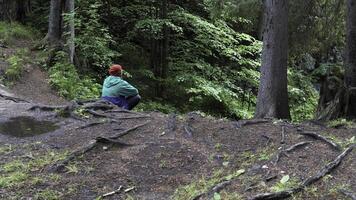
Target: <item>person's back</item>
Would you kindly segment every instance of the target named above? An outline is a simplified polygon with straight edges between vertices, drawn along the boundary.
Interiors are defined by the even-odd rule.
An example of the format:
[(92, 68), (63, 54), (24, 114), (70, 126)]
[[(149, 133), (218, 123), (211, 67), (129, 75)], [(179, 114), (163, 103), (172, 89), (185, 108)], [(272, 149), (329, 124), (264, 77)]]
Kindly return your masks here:
[(102, 94), (102, 99), (106, 100), (116, 105), (125, 109), (131, 110), (132, 109), (138, 104), (141, 98), (138, 92), (138, 90), (126, 81), (122, 79), (122, 67), (119, 65), (114, 65), (110, 67), (109, 72), (110, 76), (106, 78), (103, 85)]

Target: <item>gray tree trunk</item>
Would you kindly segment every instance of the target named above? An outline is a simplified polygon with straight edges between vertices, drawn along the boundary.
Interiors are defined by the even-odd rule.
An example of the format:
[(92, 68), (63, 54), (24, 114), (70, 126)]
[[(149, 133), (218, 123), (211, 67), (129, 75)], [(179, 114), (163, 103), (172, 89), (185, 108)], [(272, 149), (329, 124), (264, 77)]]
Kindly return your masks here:
[(49, 24), (48, 31), (48, 35), (47, 33), (49, 44), (52, 46), (56, 46), (58, 45), (61, 38), (61, 0), (51, 0), (50, 5)]
[(257, 105), (255, 114), (255, 118), (271, 118), (290, 119), (290, 114), (288, 101), (287, 80), (288, 32), (288, 0), (265, 0), (265, 13), (266, 11), (265, 27), (263, 37), (262, 68), (261, 66), (261, 77), (257, 100)]
[(67, 38), (67, 43), (69, 55), (69, 59), (70, 63), (74, 64), (75, 46), (75, 31), (74, 14), (75, 4), (74, 0), (66, 0), (66, 13), (70, 14), (69, 15), (69, 18), (67, 22), (66, 23), (66, 29), (68, 33)]
[(345, 110), (347, 118), (356, 118), (356, 62), (356, 0), (347, 0), (347, 21), (346, 56), (345, 80), (345, 84), (348, 91), (348, 96), (346, 100), (347, 101)]

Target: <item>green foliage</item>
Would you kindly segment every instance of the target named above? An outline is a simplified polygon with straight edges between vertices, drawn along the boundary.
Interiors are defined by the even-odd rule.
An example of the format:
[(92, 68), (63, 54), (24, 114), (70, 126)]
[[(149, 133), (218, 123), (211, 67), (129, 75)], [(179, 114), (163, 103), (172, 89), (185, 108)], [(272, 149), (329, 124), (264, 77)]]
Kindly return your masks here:
[(188, 185), (180, 187), (176, 190), (172, 198), (172, 199), (177, 200), (182, 200), (191, 199), (195, 197), (199, 194), (203, 193), (209, 190), (210, 188), (223, 181), (226, 181), (237, 178), (246, 172), (243, 168), (239, 170), (235, 171), (227, 175), (226, 176), (222, 170), (220, 170), (215, 172), (212, 177), (208, 178), (203, 177), (203, 178), (197, 180)]
[[(172, 13), (172, 22), (183, 30), (183, 34), (178, 34), (178, 38), (172, 47), (171, 68), (173, 73), (176, 77), (174, 85), (174, 88), (181, 87), (185, 88), (186, 94), (183, 96), (189, 97), (190, 105), (193, 105), (188, 109), (198, 109), (213, 114), (219, 113), (223, 115), (238, 118), (247, 118), (252, 116), (254, 103), (256, 99), (252, 92), (257, 90), (259, 75), (257, 70), (259, 65), (259, 56), (261, 49), (261, 43), (257, 41), (249, 35), (238, 33), (229, 27), (225, 22), (221, 21), (210, 22), (203, 18), (191, 14), (183, 10), (179, 9)], [(188, 34), (193, 36), (188, 37)]]
[(150, 101), (140, 103), (136, 108), (135, 106), (135, 110), (140, 111), (159, 111), (166, 114), (171, 113), (177, 112), (176, 108), (168, 103), (161, 103), (154, 101), (156, 102)]
[(59, 200), (61, 195), (61, 193), (57, 191), (48, 189), (46, 189), (44, 190), (39, 192), (35, 195), (34, 199), (37, 200)]
[(279, 192), (289, 189), (291, 189), (299, 185), (298, 181), (296, 179), (292, 178), (291, 179), (289, 175), (284, 175), (286, 176), (283, 176), (281, 180), (274, 185), (271, 189), (273, 189), (271, 190), (275, 192)]
[(0, 22), (0, 43), (11, 45), (15, 43), (17, 41), (21, 39), (32, 40), (36, 38), (37, 32), (32, 29), (32, 28), (24, 26), (15, 22), (13, 23)]
[(28, 62), (28, 56), (27, 58), (28, 50), (26, 49), (19, 49), (15, 54), (11, 56), (6, 60), (9, 64), (9, 66), (6, 70), (5, 73), (6, 79), (11, 82), (15, 81), (19, 79), (23, 73), (24, 69), (24, 65)]
[(289, 99), (291, 111), (292, 119), (295, 121), (300, 121), (313, 118), (318, 104), (319, 95), (312, 83), (312, 76), (309, 76), (303, 73), (303, 71), (299, 71), (291, 68), (288, 72), (288, 83)]
[(355, 125), (355, 123), (351, 121), (349, 121), (346, 119), (341, 118), (339, 119), (333, 120), (328, 122), (328, 127), (335, 128), (343, 127), (348, 128), (353, 128)]
[(78, 56), (82, 59), (84, 63), (95, 68), (93, 69), (102, 73), (106, 72), (107, 67), (112, 64), (112, 59), (120, 55), (109, 47), (115, 44), (114, 40), (109, 32), (108, 27), (101, 22), (101, 18), (99, 10), (102, 6), (102, 4), (96, 1), (90, 0), (76, 0), (76, 5), (78, 5), (75, 15), (75, 25), (77, 30), (75, 42), (76, 43), (79, 54)]
[(96, 83), (95, 80), (88, 77), (80, 77), (74, 65), (71, 64), (66, 61), (66, 57), (64, 52), (59, 52), (56, 57), (57, 61), (54, 66), (49, 69), (50, 84), (57, 89), (60, 95), (69, 99), (88, 99), (95, 98), (99, 97), (101, 89), (101, 85)]

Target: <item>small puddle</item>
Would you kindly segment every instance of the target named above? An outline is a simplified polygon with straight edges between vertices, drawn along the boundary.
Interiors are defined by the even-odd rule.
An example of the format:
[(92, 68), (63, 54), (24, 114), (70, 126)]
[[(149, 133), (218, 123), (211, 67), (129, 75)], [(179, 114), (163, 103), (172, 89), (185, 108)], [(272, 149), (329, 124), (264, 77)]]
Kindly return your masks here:
[(33, 136), (47, 133), (52, 132), (59, 128), (59, 126), (55, 125), (56, 124), (50, 121), (39, 121), (32, 117), (16, 117), (14, 118), (10, 118), (10, 120), (2, 123), (0, 123), (0, 134), (13, 136), (16, 137), (29, 137)]

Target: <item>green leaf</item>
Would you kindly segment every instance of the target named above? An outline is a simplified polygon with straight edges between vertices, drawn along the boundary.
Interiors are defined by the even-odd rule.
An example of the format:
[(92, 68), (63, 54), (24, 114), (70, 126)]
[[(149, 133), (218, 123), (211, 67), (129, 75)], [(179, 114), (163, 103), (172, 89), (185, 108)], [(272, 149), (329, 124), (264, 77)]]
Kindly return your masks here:
[(290, 177), (289, 175), (285, 175), (285, 177), (284, 175), (280, 181), (281, 184), (285, 184), (289, 181)]
[(214, 193), (214, 200), (221, 200), (221, 197), (219, 193)]

